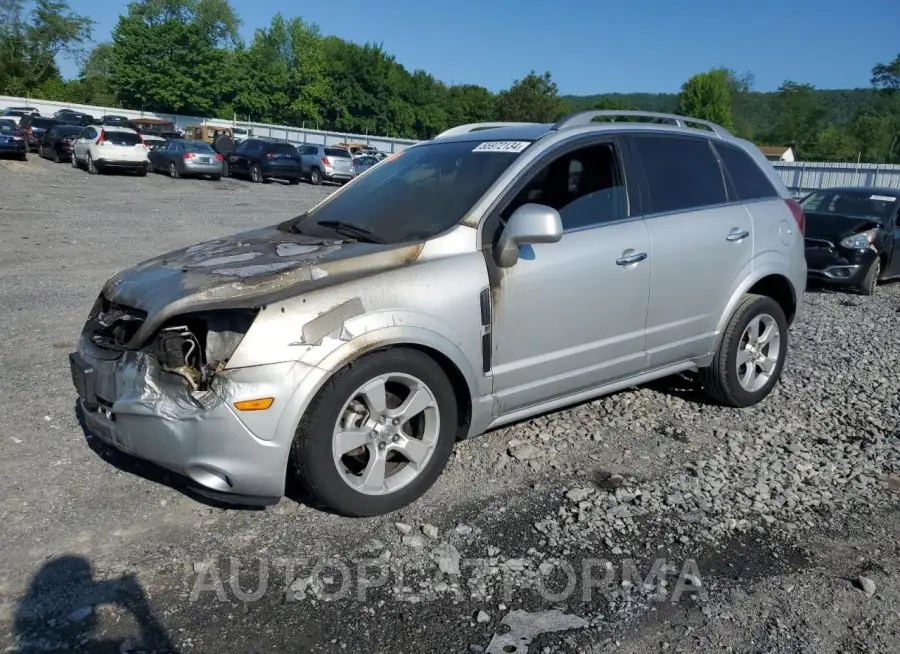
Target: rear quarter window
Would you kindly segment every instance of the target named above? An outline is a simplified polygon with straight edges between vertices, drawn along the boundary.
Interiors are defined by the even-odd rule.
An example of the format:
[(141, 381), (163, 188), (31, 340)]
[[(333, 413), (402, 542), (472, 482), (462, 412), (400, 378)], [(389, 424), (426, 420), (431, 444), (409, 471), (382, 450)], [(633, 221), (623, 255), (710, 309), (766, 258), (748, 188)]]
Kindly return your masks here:
[(778, 197), (778, 193), (765, 174), (750, 156), (739, 148), (717, 142), (715, 146), (722, 160), (739, 200), (751, 200)]
[(700, 138), (665, 136), (636, 136), (634, 139), (650, 191), (651, 211), (655, 213), (691, 210), (727, 202), (727, 196), (721, 167), (707, 140)]

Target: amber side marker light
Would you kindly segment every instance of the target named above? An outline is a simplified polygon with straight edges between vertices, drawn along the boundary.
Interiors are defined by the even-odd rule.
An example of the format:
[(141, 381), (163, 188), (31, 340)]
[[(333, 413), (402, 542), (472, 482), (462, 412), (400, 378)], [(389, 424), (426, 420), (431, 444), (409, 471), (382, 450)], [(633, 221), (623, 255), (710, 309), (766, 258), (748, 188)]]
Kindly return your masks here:
[(274, 402), (274, 398), (268, 397), (269, 398), (264, 398), (242, 401), (234, 403), (235, 408), (241, 411), (258, 411), (265, 410), (271, 407)]

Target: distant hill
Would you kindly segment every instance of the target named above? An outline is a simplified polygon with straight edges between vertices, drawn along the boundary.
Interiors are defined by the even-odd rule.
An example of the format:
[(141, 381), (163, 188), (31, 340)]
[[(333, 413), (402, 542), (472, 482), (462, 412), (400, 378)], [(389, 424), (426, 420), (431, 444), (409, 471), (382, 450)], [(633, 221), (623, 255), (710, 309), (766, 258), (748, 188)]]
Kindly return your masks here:
[[(738, 130), (748, 137), (763, 137), (777, 120), (777, 93), (750, 92), (739, 94), (735, 97), (733, 107), (733, 118)], [(677, 112), (677, 95), (662, 93), (632, 93), (626, 94), (613, 93), (587, 96), (564, 96), (576, 112), (591, 109), (603, 101), (612, 102), (630, 109), (672, 113)], [(868, 89), (852, 89), (848, 90), (818, 90), (814, 92), (822, 106), (825, 124), (840, 124), (848, 122), (861, 110), (872, 106), (875, 100), (875, 91)]]

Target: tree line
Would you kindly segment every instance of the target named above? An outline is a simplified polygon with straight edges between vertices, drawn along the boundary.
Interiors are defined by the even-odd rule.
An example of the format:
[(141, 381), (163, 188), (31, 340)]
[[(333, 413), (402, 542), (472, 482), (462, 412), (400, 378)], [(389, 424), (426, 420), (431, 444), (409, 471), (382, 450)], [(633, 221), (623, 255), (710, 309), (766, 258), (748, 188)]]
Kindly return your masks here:
[[(900, 54), (891, 62), (874, 64), (870, 89), (822, 91), (807, 84), (786, 80), (775, 93), (754, 92), (752, 74), (717, 68), (692, 76), (677, 94), (612, 94), (593, 96), (562, 96), (550, 73), (529, 73), (498, 94), (478, 85), (447, 85), (421, 69), (410, 72), (378, 43), (360, 45), (320, 33), (316, 25), (278, 14), (247, 43), (239, 37), (240, 19), (227, 0), (136, 0), (120, 18), (108, 42), (92, 44), (92, 20), (71, 10), (65, 0), (0, 0), (0, 93), (131, 109), (283, 124), (409, 138), (428, 138), (452, 125), (492, 120), (551, 122), (570, 112), (588, 109), (633, 109), (682, 113), (716, 122), (759, 144), (793, 146), (799, 158), (810, 160), (900, 162)], [(63, 80), (56, 62), (60, 55), (82, 62), (77, 79)]]

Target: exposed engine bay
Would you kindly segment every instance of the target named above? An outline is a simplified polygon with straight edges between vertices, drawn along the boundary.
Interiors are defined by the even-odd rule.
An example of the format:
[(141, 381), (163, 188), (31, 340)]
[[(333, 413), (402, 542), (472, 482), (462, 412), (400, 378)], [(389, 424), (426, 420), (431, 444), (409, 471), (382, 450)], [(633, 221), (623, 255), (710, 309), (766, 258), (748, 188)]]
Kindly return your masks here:
[[(192, 391), (204, 391), (209, 389), (216, 374), (223, 369), (249, 328), (256, 314), (256, 310), (225, 310), (204, 313), (200, 312), (176, 317), (163, 326), (151, 340), (139, 348), (155, 358), (164, 372), (183, 378)], [(99, 348), (108, 351), (113, 359), (130, 348), (131, 340), (148, 316), (144, 312), (112, 303), (101, 296), (96, 303), (86, 326), (91, 342)]]

